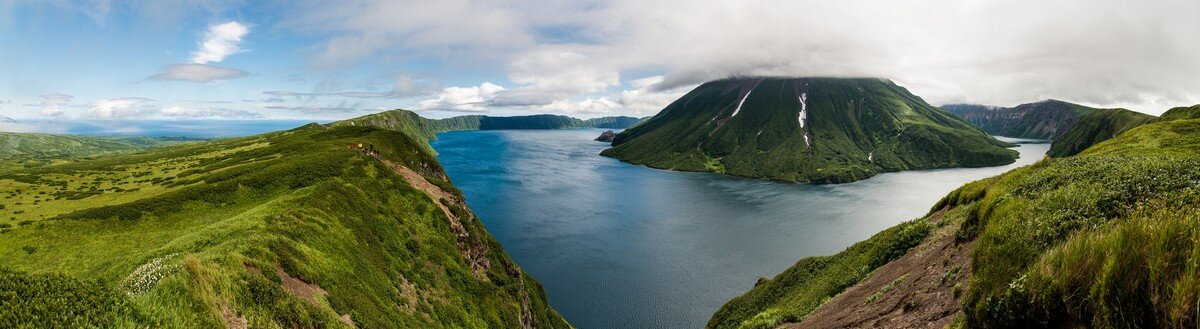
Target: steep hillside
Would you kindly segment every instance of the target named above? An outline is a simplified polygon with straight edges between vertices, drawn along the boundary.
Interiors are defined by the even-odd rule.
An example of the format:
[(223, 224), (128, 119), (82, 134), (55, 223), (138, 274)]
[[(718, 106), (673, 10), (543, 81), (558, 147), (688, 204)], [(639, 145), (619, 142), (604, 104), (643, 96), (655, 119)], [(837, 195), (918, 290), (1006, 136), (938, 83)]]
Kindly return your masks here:
[(1178, 120), (1140, 126), (1069, 158), (1052, 158), (961, 187), (936, 204), (928, 215), (891, 228), (832, 256), (806, 258), (772, 279), (761, 279), (751, 291), (726, 303), (710, 320), (708, 327), (719, 328), (794, 326), (812, 328), (839, 327), (1015, 327), (1189, 328), (1198, 326), (1200, 295), (1200, 208), (1200, 120)]
[(791, 182), (836, 183), (863, 179), (882, 172), (912, 169), (999, 165), (1013, 162), (1017, 153), (973, 126), (949, 113), (929, 105), (903, 88), (885, 80), (872, 79), (802, 78), (739, 78), (706, 82), (671, 104), (654, 117), (617, 135), (611, 148), (601, 154), (632, 163), (673, 170), (706, 171)]
[(1168, 110), (1159, 117), (1159, 121), (1185, 120), (1188, 119), (1200, 119), (1200, 105), (1195, 105), (1188, 107), (1178, 107)]
[(396, 130), (415, 136), (424, 136), (428, 139), (433, 139), (437, 133), (449, 131), (479, 130), (548, 129), (600, 128), (623, 129), (640, 123), (643, 119), (622, 116), (597, 118), (585, 120), (559, 115), (541, 114), (537, 115), (502, 117), (479, 115), (459, 116), (441, 119), (426, 119), (413, 112), (407, 110), (397, 109), (331, 123), (331, 126), (353, 125), (362, 126), (371, 126)]
[(1054, 157), (1064, 157), (1074, 155), (1100, 142), (1114, 137), (1131, 128), (1155, 121), (1157, 117), (1123, 109), (1104, 109), (1091, 112), (1085, 115), (1060, 138), (1054, 141), (1047, 155)]
[(954, 104), (941, 106), (946, 110), (979, 127), (989, 134), (1017, 138), (1052, 140), (1059, 138), (1082, 116), (1096, 109), (1080, 105), (1056, 100), (1047, 100), (1039, 102), (1024, 104), (1009, 108), (968, 104)]
[(584, 126), (592, 128), (615, 129), (625, 129), (636, 125), (649, 119), (650, 117), (637, 118), (625, 116), (617, 116), (613, 117), (603, 117), (584, 120)]
[[(569, 326), (547, 303), (543, 289), (511, 260), (468, 208), (430, 152), (404, 133), (370, 127), (328, 127), (312, 124), (288, 131), (53, 164), (0, 174), (0, 306), (0, 327), (176, 327), (180, 328), (249, 327), (359, 327), (378, 328), (483, 327), (504, 328)], [(373, 147), (377, 156), (356, 148), (359, 142)]]
[(141, 150), (153, 147), (177, 144), (197, 140), (182, 138), (122, 137), (96, 137), (54, 134), (0, 132), (0, 159), (6, 159), (19, 158), (23, 159), (53, 157), (79, 157), (114, 152)]

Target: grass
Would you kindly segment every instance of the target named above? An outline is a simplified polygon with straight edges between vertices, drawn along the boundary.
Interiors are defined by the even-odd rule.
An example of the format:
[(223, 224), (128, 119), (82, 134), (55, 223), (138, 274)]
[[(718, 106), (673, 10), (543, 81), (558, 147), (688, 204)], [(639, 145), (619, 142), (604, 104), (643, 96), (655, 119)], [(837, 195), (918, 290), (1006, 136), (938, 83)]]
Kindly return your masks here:
[(1047, 154), (1053, 157), (1064, 157), (1077, 154), (1094, 145), (1114, 137), (1132, 128), (1156, 121), (1156, 117), (1123, 109), (1103, 109), (1090, 112), (1080, 117), (1078, 121), (1068, 129), (1062, 137), (1055, 140)]
[[(1196, 203), (1200, 195), (1200, 120), (1183, 119), (1143, 125), (1092, 147), (1074, 157), (1047, 159), (999, 176), (966, 184), (943, 198), (932, 210), (945, 210), (945, 225), (958, 225), (957, 242), (975, 242), (967, 285), (953, 289), (965, 315), (952, 323), (956, 327), (1011, 327), (1192, 328), (1200, 324), (1200, 217)], [(808, 258), (724, 305), (710, 320), (709, 327), (725, 328), (767, 326), (800, 321), (823, 301), (865, 278), (866, 274), (882, 263), (860, 261), (872, 249), (863, 246), (885, 246), (906, 227), (928, 221), (928, 217), (896, 226), (832, 256)], [(960, 266), (942, 275), (944, 281), (962, 272)], [(902, 253), (892, 257), (873, 258), (887, 263)]]
[(905, 254), (911, 248), (919, 244), (934, 228), (927, 218), (922, 218), (887, 229), (832, 256), (805, 258), (772, 279), (759, 281), (752, 290), (729, 301), (716, 312), (706, 325), (710, 328), (771, 328), (781, 323), (796, 322), (834, 295), (866, 278), (873, 270)]
[[(333, 126), (369, 126), (399, 131), (417, 139), (431, 140), (436, 138), (437, 133), (452, 131), (477, 130), (546, 129), (604, 128), (622, 129), (636, 125), (648, 119), (622, 116), (604, 117), (583, 120), (566, 116), (548, 114), (506, 117), (497, 117), (481, 115), (470, 115), (439, 119), (426, 119), (411, 111), (400, 109), (396, 109), (336, 122), (329, 124)], [(434, 152), (432, 148), (425, 144), (426, 151)]]
[(128, 137), (100, 137), (31, 133), (0, 132), (0, 158), (7, 162), (43, 162), (47, 159), (91, 156), (109, 153), (142, 150), (150, 148), (198, 141), (198, 139), (184, 138)]
[[(835, 183), (864, 179), (879, 173), (911, 169), (984, 166), (1011, 163), (1017, 154), (975, 127), (947, 112), (929, 105), (903, 88), (889, 82), (875, 79), (802, 78), (798, 79), (766, 78), (720, 80), (701, 85), (670, 105), (653, 118), (616, 136), (612, 148), (603, 151), (602, 155), (656, 168), (690, 171), (715, 171), (731, 175), (791, 182)], [(804, 128), (799, 123), (800, 94), (806, 95)], [(740, 90), (752, 90), (742, 103)], [(734, 117), (733, 110), (740, 102), (743, 108)], [(720, 159), (720, 165), (714, 165), (711, 159)]]
[[(514, 264), (471, 212), (461, 206), (461, 194), (446, 190), (457, 199), (443, 202), (456, 208), (452, 219), (434, 201), (382, 162), (394, 163), (410, 168), (437, 186), (452, 187), (425, 144), (401, 132), (367, 127), (327, 127), (308, 125), (294, 130), (86, 159), (68, 159), (0, 175), (0, 201), (7, 215), (0, 222), (17, 224), (0, 232), (0, 265), (15, 276), (84, 282), (101, 291), (115, 291), (94, 314), (82, 313), (69, 320), (101, 327), (219, 327), (243, 322), (252, 327), (346, 327), (345, 318), (361, 327), (520, 327), (522, 317), (541, 327), (569, 326), (547, 303), (540, 285)], [(324, 292), (307, 299), (286, 288), (276, 270)], [(382, 153), (380, 160), (346, 148), (348, 143), (373, 143)], [(49, 318), (57, 309), (19, 308), (22, 317)], [(66, 298), (70, 291), (58, 289), (45, 298)], [(467, 236), (458, 236), (450, 223), (460, 222)], [(14, 300), (23, 304), (38, 300), (22, 294)], [(469, 251), (480, 256), (468, 259), (464, 254)]]

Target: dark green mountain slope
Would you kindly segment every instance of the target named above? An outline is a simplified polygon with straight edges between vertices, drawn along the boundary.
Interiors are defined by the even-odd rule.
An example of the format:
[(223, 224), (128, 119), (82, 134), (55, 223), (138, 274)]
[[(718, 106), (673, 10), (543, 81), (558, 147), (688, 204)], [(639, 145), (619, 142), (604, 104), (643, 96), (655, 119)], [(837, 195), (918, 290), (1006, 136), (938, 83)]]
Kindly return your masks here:
[(1155, 121), (1157, 117), (1123, 109), (1104, 109), (1091, 112), (1085, 115), (1060, 138), (1054, 141), (1047, 155), (1054, 157), (1064, 157), (1074, 155), (1095, 144), (1114, 137), (1131, 128)]
[(1193, 328), (1200, 324), (1200, 265), (1200, 119), (1187, 119), (1148, 124), (1134, 128), (1070, 158), (1051, 158), (995, 177), (967, 184), (946, 196), (925, 216), (889, 229), (832, 256), (805, 258), (774, 278), (760, 280), (751, 291), (724, 304), (707, 325), (714, 328), (769, 328), (795, 322), (795, 327), (945, 327), (1016, 328), (1042, 327), (1149, 328)]
[(633, 163), (671, 170), (706, 171), (792, 182), (836, 183), (862, 179), (884, 172), (910, 169), (999, 165), (1013, 162), (1017, 153), (954, 115), (929, 105), (903, 88), (885, 80), (872, 79), (802, 78), (737, 78), (705, 83), (671, 104), (651, 119), (616, 136), (612, 147), (601, 154)]
[[(0, 327), (27, 326), (33, 327), (296, 328), (355, 327), (374, 328), (504, 328), (569, 326), (547, 304), (543, 288), (512, 261), (465, 204), (430, 152), (422, 150), (423, 141), (399, 132), (369, 127), (328, 127), (312, 124), (289, 131), (155, 149), (150, 151), (63, 162), (0, 174), (0, 306)], [(374, 144), (379, 158), (347, 146), (356, 143)]]
[(1080, 105), (1056, 100), (1047, 100), (1039, 102), (1024, 104), (1010, 108), (1006, 108), (969, 104), (957, 104), (945, 105), (940, 107), (979, 127), (989, 134), (1017, 138), (1053, 140), (1062, 136), (1079, 118), (1096, 109)]

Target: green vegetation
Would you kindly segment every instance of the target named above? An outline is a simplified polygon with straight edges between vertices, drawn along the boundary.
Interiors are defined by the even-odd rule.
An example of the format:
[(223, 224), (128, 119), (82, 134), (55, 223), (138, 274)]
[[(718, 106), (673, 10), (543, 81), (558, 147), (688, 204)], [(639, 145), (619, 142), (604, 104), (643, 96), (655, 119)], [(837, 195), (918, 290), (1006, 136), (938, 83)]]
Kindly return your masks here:
[(0, 159), (27, 159), (73, 157), (78, 157), (125, 151), (143, 150), (153, 147), (170, 145), (197, 140), (185, 138), (124, 137), (96, 137), (52, 134), (0, 132)]
[(1115, 137), (1128, 129), (1152, 122), (1157, 119), (1153, 116), (1123, 109), (1105, 109), (1093, 111), (1084, 115), (1060, 138), (1054, 141), (1050, 150), (1047, 154), (1052, 157), (1064, 157), (1074, 155), (1102, 141)]
[(639, 118), (624, 116), (615, 116), (611, 117), (603, 117), (584, 120), (584, 124), (586, 127), (610, 129), (624, 129), (635, 126), (647, 120), (652, 117)]
[(1009, 144), (997, 141), (963, 120), (928, 104), (905, 89), (888, 81), (873, 79), (797, 78), (747, 78), (714, 81), (702, 85), (674, 102), (653, 118), (616, 136), (612, 147), (601, 154), (654, 168), (689, 171), (715, 171), (732, 175), (792, 182), (836, 183), (863, 179), (884, 172), (914, 169), (1002, 165), (1013, 162), (1018, 152), (1005, 149)]
[(1187, 120), (1190, 119), (1200, 119), (1200, 105), (1195, 105), (1188, 107), (1178, 107), (1168, 110), (1159, 117), (1159, 121)]
[[(929, 216), (890, 229), (832, 256), (808, 258), (725, 305), (709, 322), (709, 327), (750, 327), (800, 321), (824, 300), (863, 279), (878, 263), (858, 263), (840, 267), (816, 266), (812, 264), (863, 256), (863, 245), (884, 245), (902, 229), (927, 221), (944, 211), (942, 224), (955, 229), (958, 243), (975, 242), (970, 265), (970, 276), (965, 286), (953, 288), (965, 316), (954, 325), (969, 327), (1017, 327), (1188, 328), (1200, 325), (1200, 262), (1200, 208), (1200, 118), (1145, 124), (1098, 144), (1071, 158), (1050, 158), (996, 177), (967, 184), (940, 200)], [(941, 274), (944, 279), (959, 272)]]
[(829, 298), (864, 279), (875, 269), (905, 254), (909, 249), (918, 245), (931, 231), (934, 226), (928, 218), (922, 218), (887, 229), (832, 256), (805, 258), (772, 279), (759, 281), (752, 290), (729, 301), (713, 315), (707, 324), (708, 328), (772, 328), (781, 323), (797, 322)]
[[(381, 327), (568, 327), (564, 320), (548, 306), (541, 286), (514, 263), (469, 210), (423, 142), (404, 133), (370, 127), (329, 127), (311, 124), (293, 130), (86, 159), (65, 159), (0, 174), (1, 223), (10, 224), (0, 232), (0, 304), (20, 307), (0, 307), (1, 319), (54, 326), (133, 327)], [(382, 154), (377, 158), (347, 147), (358, 143), (373, 144)]]
[[(459, 116), (442, 119), (426, 119), (412, 111), (397, 109), (331, 123), (330, 126), (369, 126), (399, 131), (414, 137), (418, 136), (426, 140), (435, 139), (437, 133), (452, 131), (477, 130), (549, 129), (603, 128), (624, 129), (639, 123), (649, 118), (641, 119), (623, 116), (605, 117), (583, 120), (565, 116), (544, 114), (536, 115), (505, 117), (496, 117), (480, 115)], [(426, 150), (433, 151), (427, 145)]]
[(1010, 108), (1004, 108), (970, 104), (957, 104), (945, 105), (940, 107), (979, 127), (989, 134), (1017, 138), (1052, 140), (1060, 138), (1078, 121), (1080, 117), (1097, 109), (1076, 104), (1051, 99), (1039, 102), (1023, 104)]
[(33, 275), (0, 270), (0, 327), (9, 328), (33, 328), (132, 327), (148, 322), (126, 297), (102, 282), (80, 280), (57, 274), (39, 274)]

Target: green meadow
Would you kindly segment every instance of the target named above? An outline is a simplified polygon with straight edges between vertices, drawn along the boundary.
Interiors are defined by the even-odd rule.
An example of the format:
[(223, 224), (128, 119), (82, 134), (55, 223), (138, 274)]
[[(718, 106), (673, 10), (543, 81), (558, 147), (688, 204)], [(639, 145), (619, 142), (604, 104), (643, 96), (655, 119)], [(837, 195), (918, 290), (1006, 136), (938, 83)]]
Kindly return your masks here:
[[(513, 263), (463, 202), (424, 143), (400, 132), (367, 127), (327, 127), (313, 124), (287, 131), (246, 137), (135, 150), (86, 158), (50, 154), (5, 161), (8, 169), (0, 177), (0, 323), (0, 327), (310, 327), (569, 327), (547, 304), (541, 286)], [(369, 143), (381, 152), (377, 158), (348, 146)]]

